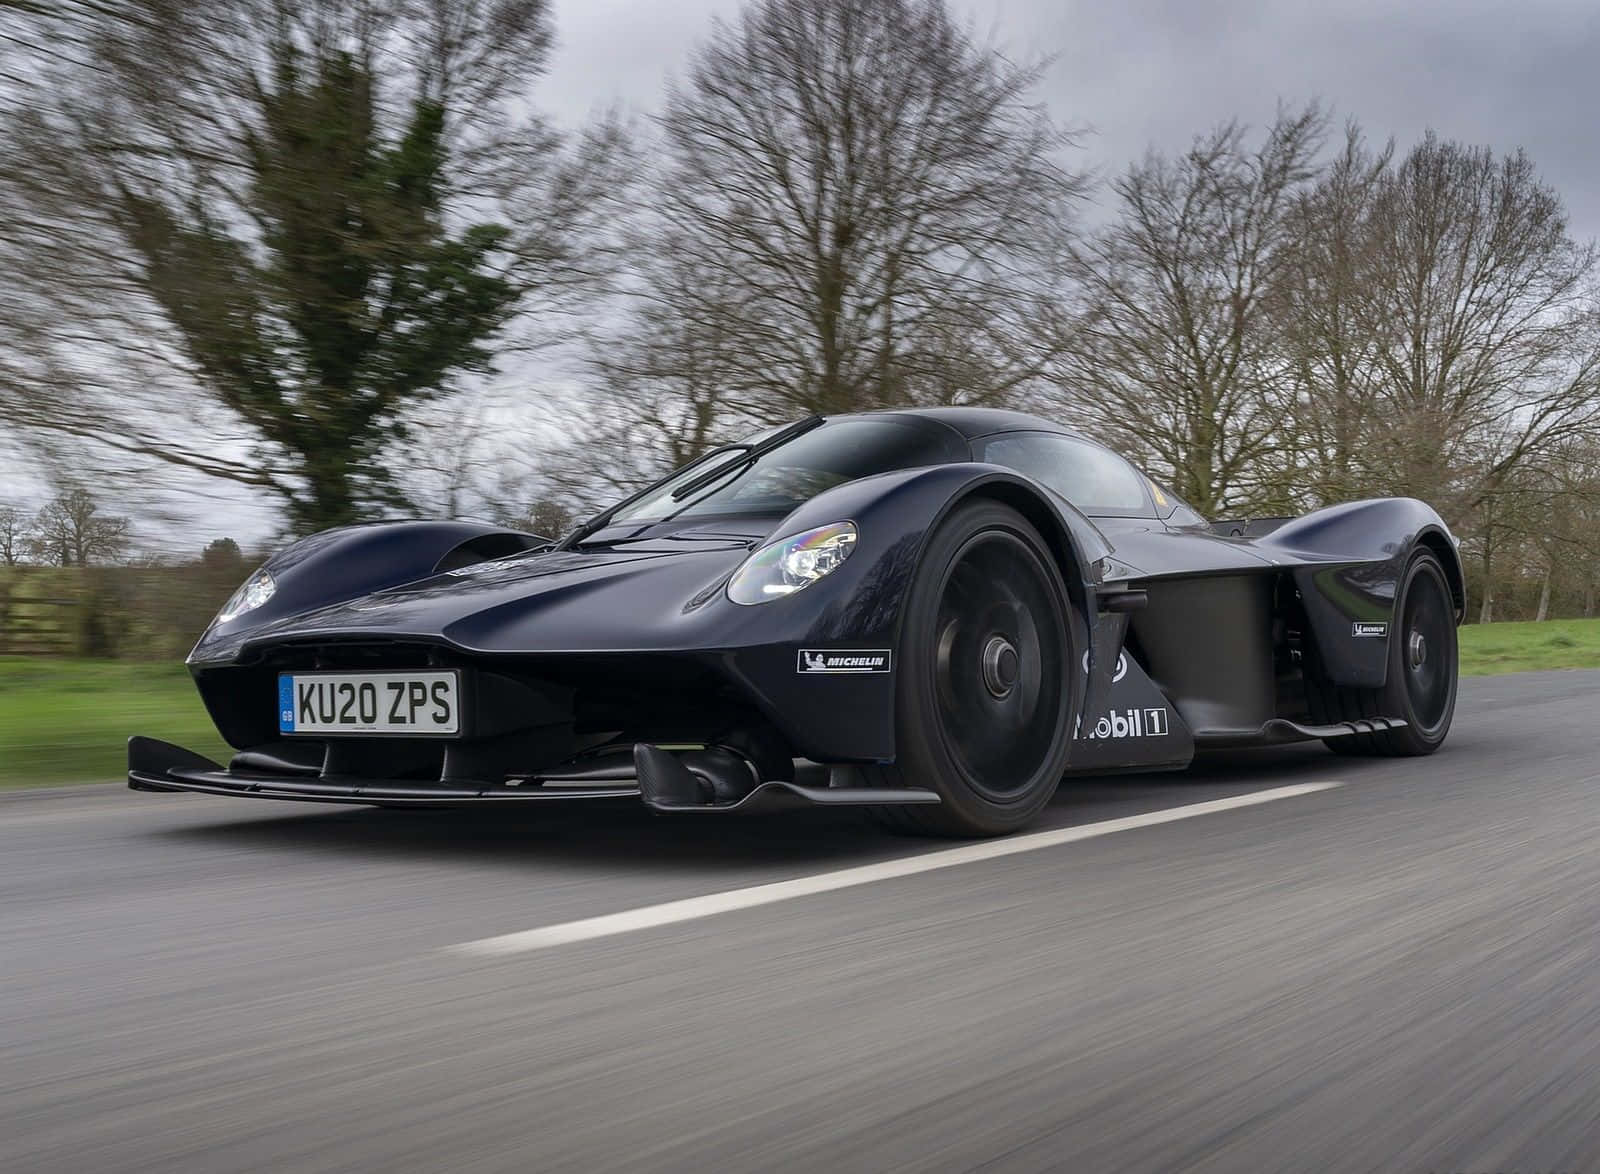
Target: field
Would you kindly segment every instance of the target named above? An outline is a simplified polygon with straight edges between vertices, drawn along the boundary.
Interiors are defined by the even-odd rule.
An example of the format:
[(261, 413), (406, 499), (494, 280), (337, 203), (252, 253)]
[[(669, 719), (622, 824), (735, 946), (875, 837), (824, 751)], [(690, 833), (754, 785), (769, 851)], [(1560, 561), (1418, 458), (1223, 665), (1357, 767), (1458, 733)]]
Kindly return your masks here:
[(1549, 669), (1600, 669), (1600, 619), (1575, 619), (1465, 626), (1460, 631), (1463, 675), (1479, 675)]
[[(123, 773), (126, 737), (138, 732), (180, 744), (209, 756), (225, 757), (228, 752), (215, 734), (186, 672), (179, 664), (13, 657), (0, 659), (0, 788), (118, 778)], [(1600, 620), (1559, 620), (1546, 622), (1472, 625), (1461, 630), (1462, 670), (1467, 676), (1541, 669), (1600, 668)]]
[(181, 664), (9, 657), (0, 659), (0, 788), (118, 778), (125, 772), (125, 745), (129, 734), (140, 733), (176, 742), (209, 756), (226, 753), (214, 731), (185, 668)]

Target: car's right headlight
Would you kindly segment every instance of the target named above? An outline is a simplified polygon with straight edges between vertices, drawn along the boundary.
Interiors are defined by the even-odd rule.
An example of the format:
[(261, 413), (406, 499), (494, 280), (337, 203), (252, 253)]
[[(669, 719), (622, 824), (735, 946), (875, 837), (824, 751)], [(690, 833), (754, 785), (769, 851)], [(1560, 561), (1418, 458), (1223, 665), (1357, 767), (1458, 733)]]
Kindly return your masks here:
[(788, 536), (758, 550), (743, 563), (729, 582), (728, 593), (733, 602), (748, 605), (762, 603), (794, 593), (832, 572), (850, 555), (857, 541), (857, 528), (846, 520)]
[(226, 623), (266, 603), (275, 594), (276, 584), (270, 573), (263, 567), (253, 573), (232, 595), (218, 614), (215, 623)]

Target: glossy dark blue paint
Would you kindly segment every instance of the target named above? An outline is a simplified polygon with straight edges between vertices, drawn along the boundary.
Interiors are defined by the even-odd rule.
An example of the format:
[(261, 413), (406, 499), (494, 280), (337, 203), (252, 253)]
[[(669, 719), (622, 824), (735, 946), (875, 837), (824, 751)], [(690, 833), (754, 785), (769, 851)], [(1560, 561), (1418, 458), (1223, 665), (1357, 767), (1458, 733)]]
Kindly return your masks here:
[(203, 635), (188, 660), (191, 666), (233, 662), (248, 633), (267, 629), (277, 621), (300, 616), (339, 601), (349, 600), (428, 577), (446, 556), (470, 543), (490, 542), (506, 550), (534, 548), (545, 539), (482, 523), (463, 521), (418, 521), (382, 523), (337, 528), (302, 539), (270, 558), (264, 566), (273, 575), (277, 590), (267, 604), (228, 623), (213, 624)]
[[(1435, 512), (1421, 502), (1388, 498), (1318, 511), (1257, 539), (1235, 539), (1150, 518), (1091, 519), (1031, 480), (999, 466), (962, 462), (864, 477), (821, 493), (785, 517), (715, 517), (603, 530), (572, 551), (539, 551), (543, 539), (474, 522), (415, 522), (344, 528), (307, 538), (268, 562), (278, 590), (268, 605), (207, 631), (190, 658), (209, 705), (239, 667), (282, 647), (400, 642), (515, 662), (531, 674), (572, 670), (628, 677), (651, 663), (683, 663), (745, 698), (801, 756), (825, 762), (889, 761), (895, 757), (896, 672), (809, 675), (796, 670), (798, 649), (899, 649), (902, 603), (918, 570), (926, 539), (951, 509), (972, 495), (990, 495), (1023, 511), (1052, 547), (1073, 605), (1074, 662), (1087, 652), (1089, 671), (1073, 677), (1072, 718), (1092, 724), (1135, 692), (1139, 710), (1154, 708), (1153, 695), (1170, 701), (1183, 734), (1076, 744), (1069, 768), (1142, 766), (1186, 760), (1194, 733), (1270, 718), (1274, 584), (1288, 578), (1298, 588), (1323, 666), (1338, 684), (1381, 685), (1387, 640), (1351, 636), (1352, 622), (1388, 620), (1404, 563), (1420, 543), (1437, 549), (1456, 585), (1461, 573), (1453, 539)], [(860, 538), (850, 558), (827, 578), (790, 596), (753, 606), (736, 605), (725, 592), (730, 577), (756, 547), (839, 520), (856, 524)], [(1152, 661), (1113, 681), (1130, 618), (1100, 613), (1100, 592), (1156, 584), (1151, 611), (1131, 619)], [(1068, 431), (1021, 413), (957, 408), (924, 412), (968, 439), (1006, 430)], [(439, 573), (465, 549), (503, 558)], [(1232, 641), (1220, 624), (1244, 630)]]
[(1425, 503), (1408, 497), (1365, 500), (1328, 507), (1289, 522), (1256, 541), (1256, 547), (1290, 567), (1316, 636), (1323, 669), (1338, 684), (1369, 688), (1383, 686), (1387, 675), (1388, 639), (1354, 635), (1356, 623), (1394, 624), (1395, 595), (1407, 562), (1424, 545), (1440, 559), (1455, 596), (1459, 621), (1464, 604), (1464, 579), (1456, 541), (1439, 515)]

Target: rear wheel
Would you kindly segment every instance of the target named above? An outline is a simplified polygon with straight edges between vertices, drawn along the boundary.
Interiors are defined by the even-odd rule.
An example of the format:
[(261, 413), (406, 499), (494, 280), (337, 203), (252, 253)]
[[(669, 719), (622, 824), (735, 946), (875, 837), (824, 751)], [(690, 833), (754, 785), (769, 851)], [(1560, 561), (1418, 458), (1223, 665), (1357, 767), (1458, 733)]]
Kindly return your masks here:
[(1320, 684), (1311, 686), (1314, 719), (1332, 721), (1369, 717), (1401, 717), (1408, 723), (1403, 728), (1325, 740), (1329, 748), (1340, 754), (1368, 756), (1419, 756), (1433, 753), (1442, 743), (1452, 723), (1458, 680), (1457, 632), (1451, 592), (1440, 561), (1432, 552), (1422, 548), (1412, 555), (1402, 577), (1389, 644), (1386, 684), (1380, 689), (1357, 689)]
[(957, 836), (987, 836), (1014, 831), (1032, 821), (1049, 801), (1065, 769), (1070, 733), (1068, 726), (1073, 665), (1069, 604), (1059, 571), (1040, 535), (1018, 512), (993, 501), (977, 501), (957, 508), (933, 536), (908, 596), (897, 663), (896, 765), (873, 768), (879, 785), (932, 787), (942, 797), (940, 806), (880, 808), (879, 820), (898, 830)]

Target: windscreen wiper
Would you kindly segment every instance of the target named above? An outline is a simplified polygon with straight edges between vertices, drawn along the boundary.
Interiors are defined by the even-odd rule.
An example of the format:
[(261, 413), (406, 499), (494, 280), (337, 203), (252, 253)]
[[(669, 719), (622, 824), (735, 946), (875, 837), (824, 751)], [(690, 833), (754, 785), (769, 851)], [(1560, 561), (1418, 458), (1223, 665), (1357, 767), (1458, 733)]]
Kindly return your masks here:
[[(739, 460), (721, 464), (693, 478), (673, 493), (673, 501), (680, 500), (695, 490), (720, 478), (737, 467), (746, 465), (751, 461), (825, 422), (822, 416), (812, 416), (787, 427), (754, 445), (741, 443), (720, 446), (707, 452), (686, 468), (692, 468), (729, 453), (740, 453)], [(685, 471), (679, 468), (580, 524), (549, 549), (553, 552), (569, 550), (604, 527), (620, 512), (655, 493), (665, 484)]]
[[(672, 501), (678, 501), (741, 465), (788, 443), (803, 432), (808, 432), (822, 422), (822, 416), (809, 416), (753, 445), (720, 445), (690, 462), (686, 469), (712, 461), (727, 453), (740, 453), (738, 461), (726, 462), (678, 487), (672, 495)], [(682, 477), (684, 469), (674, 469), (638, 492), (599, 512), (577, 526), (550, 550), (570, 550), (592, 534), (598, 533), (613, 518), (624, 510), (654, 493), (674, 477)]]
[(750, 446), (741, 446), (744, 450), (738, 459), (720, 464), (696, 476), (673, 490), (671, 497), (675, 502), (684, 500), (695, 492), (736, 470), (748, 467), (763, 455), (814, 429), (825, 422), (824, 416), (813, 415), (784, 428), (762, 441)]
[[(679, 468), (611, 506), (578, 525), (550, 548), (551, 552), (568, 550), (607, 525), (616, 514), (653, 494), (674, 477), (679, 476), (683, 470)], [(750, 446), (740, 444), (716, 447), (689, 464), (689, 469), (730, 451), (742, 451)]]

